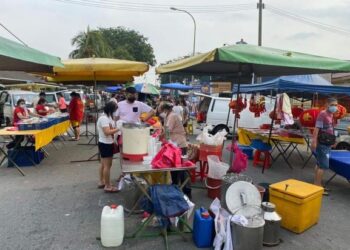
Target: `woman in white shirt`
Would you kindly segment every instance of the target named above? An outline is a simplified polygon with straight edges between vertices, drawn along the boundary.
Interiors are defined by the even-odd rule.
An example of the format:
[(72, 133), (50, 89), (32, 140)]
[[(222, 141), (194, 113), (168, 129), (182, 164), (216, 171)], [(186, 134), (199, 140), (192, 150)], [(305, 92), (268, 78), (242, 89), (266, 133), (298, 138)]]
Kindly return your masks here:
[(99, 137), (99, 141), (98, 145), (101, 158), (101, 164), (99, 172), (100, 181), (98, 187), (99, 188), (104, 188), (104, 191), (110, 193), (114, 193), (119, 191), (115, 186), (111, 185), (110, 178), (110, 171), (112, 164), (113, 156), (114, 140), (114, 136), (118, 130), (116, 127), (116, 123), (113, 119), (113, 114), (117, 108), (116, 102), (110, 101), (105, 106), (103, 115), (98, 119), (97, 124), (98, 133)]

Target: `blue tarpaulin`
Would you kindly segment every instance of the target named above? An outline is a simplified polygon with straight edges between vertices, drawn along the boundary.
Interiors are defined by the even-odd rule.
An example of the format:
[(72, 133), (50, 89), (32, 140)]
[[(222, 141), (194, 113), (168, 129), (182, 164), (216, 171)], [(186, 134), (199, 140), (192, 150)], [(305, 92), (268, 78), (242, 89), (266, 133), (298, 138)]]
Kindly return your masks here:
[[(286, 92), (287, 93), (294, 93), (298, 95), (311, 94), (317, 94), (330, 95), (334, 94), (343, 95), (350, 95), (350, 87), (345, 87), (332, 85), (330, 82), (318, 75), (296, 75), (294, 76), (284, 76), (280, 77), (261, 83), (257, 84), (241, 85), (240, 90), (241, 93), (254, 93), (258, 92), (261, 94), (266, 95)], [(237, 86), (234, 86), (234, 92), (237, 91)]]
[(163, 89), (168, 89), (179, 90), (186, 91), (191, 90), (194, 88), (191, 86), (185, 85), (181, 83), (164, 83), (166, 84), (162, 84), (159, 86)]

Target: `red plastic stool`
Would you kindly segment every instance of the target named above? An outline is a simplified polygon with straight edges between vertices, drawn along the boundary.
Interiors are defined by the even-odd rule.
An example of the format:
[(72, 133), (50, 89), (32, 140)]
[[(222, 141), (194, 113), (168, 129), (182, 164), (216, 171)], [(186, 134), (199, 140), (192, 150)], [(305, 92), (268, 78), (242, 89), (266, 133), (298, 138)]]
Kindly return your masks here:
[[(253, 159), (253, 166), (261, 165), (266, 169), (270, 167), (271, 163), (271, 155), (269, 151), (267, 151), (255, 150), (254, 156)], [(265, 155), (263, 157), (265, 158), (261, 159), (261, 154)]]
[(215, 146), (203, 144), (200, 144), (199, 153), (199, 160), (200, 166), (199, 171), (193, 170), (191, 172), (191, 181), (194, 182), (196, 181), (196, 177), (200, 177), (201, 181), (203, 181), (205, 177), (206, 178), (208, 171), (208, 167), (207, 156), (210, 155), (217, 155), (221, 161), (222, 157), (222, 151), (223, 145)]

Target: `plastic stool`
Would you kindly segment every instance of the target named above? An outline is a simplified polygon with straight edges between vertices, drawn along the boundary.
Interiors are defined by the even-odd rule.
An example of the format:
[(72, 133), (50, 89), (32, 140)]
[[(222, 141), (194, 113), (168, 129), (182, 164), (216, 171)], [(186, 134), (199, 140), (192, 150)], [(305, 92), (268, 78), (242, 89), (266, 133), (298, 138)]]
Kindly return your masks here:
[[(253, 161), (253, 166), (261, 165), (266, 169), (270, 167), (271, 163), (271, 155), (269, 151), (267, 151), (255, 150)], [(261, 154), (264, 154), (264, 158), (262, 160), (261, 158)]]
[(216, 146), (201, 144), (200, 143), (199, 154), (199, 160), (200, 166), (199, 171), (193, 170), (189, 173), (191, 173), (191, 181), (195, 183), (196, 177), (200, 177), (201, 181), (203, 181), (207, 176), (208, 171), (208, 167), (207, 156), (210, 155), (217, 155), (221, 161), (222, 157), (222, 145)]

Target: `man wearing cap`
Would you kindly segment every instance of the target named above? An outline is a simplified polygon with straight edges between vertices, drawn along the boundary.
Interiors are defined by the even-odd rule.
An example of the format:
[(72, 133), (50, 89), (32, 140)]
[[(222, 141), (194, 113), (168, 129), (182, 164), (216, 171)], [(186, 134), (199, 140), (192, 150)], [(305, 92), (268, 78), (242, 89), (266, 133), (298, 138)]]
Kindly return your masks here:
[(151, 107), (144, 103), (136, 100), (137, 96), (136, 89), (133, 87), (128, 87), (126, 90), (126, 100), (122, 101), (118, 103), (118, 108), (114, 115), (117, 119), (130, 123), (136, 123), (141, 122), (140, 117), (142, 113), (148, 113), (144, 120), (147, 120), (155, 114), (154, 110)]

